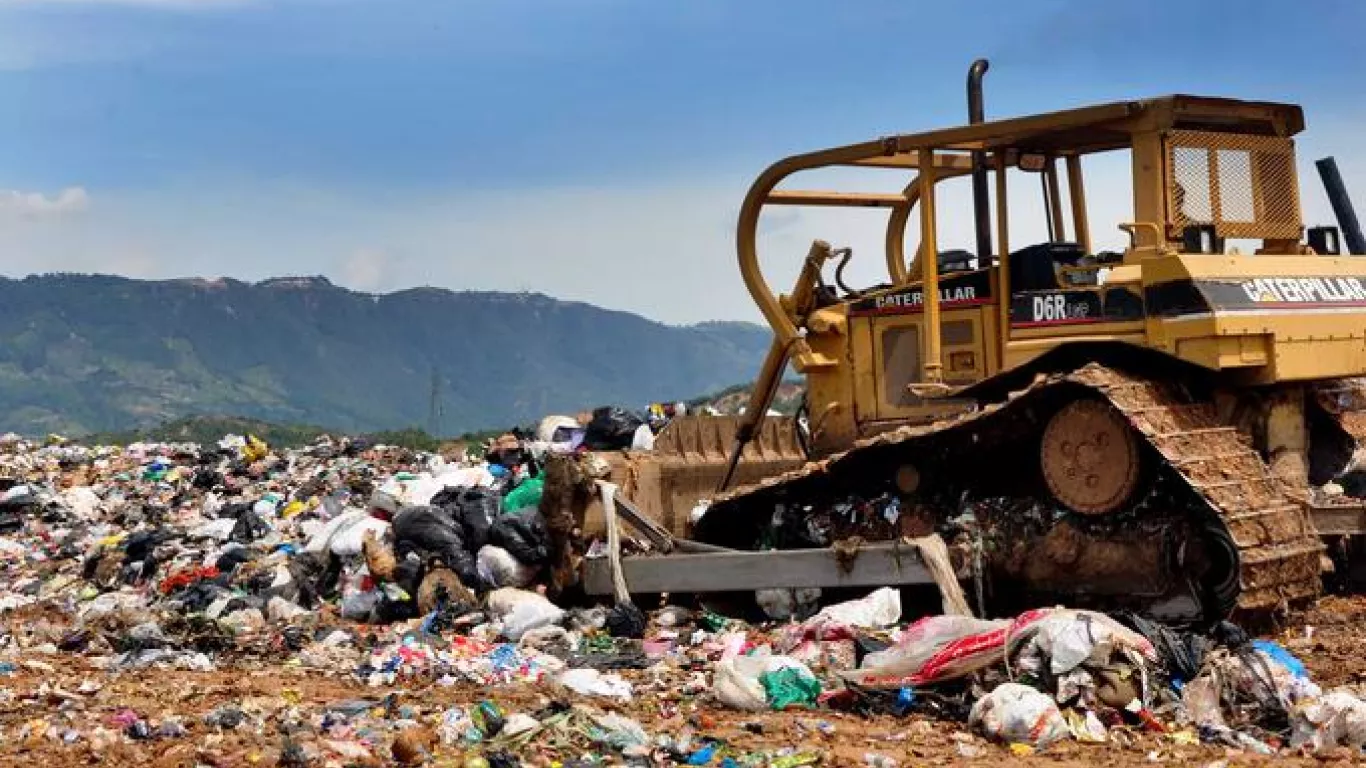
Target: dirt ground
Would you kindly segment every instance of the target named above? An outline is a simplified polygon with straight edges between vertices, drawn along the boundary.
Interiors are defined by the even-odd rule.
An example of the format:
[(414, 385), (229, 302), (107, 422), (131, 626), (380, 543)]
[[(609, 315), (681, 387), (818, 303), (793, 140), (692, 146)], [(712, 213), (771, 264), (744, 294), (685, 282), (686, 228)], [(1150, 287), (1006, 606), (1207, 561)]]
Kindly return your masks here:
[[(0, 676), (0, 766), (121, 765), (173, 766), (394, 765), (395, 728), (360, 729), (348, 738), (317, 730), (323, 713), (341, 702), (396, 696), (389, 710), (374, 722), (396, 717), (434, 729), (447, 707), (494, 700), (510, 712), (542, 712), (553, 701), (574, 698), (542, 686), (524, 685), (493, 689), (419, 679), (393, 687), (370, 687), (348, 671), (304, 670), (286, 654), (274, 660), (239, 659), (210, 672), (148, 670), (109, 674), (77, 654), (19, 654), (14, 670)], [(677, 682), (687, 677), (683, 672), (652, 685), (646, 673), (626, 673), (638, 686), (634, 700), (621, 706), (596, 698), (588, 705), (599, 711), (617, 711), (638, 721), (650, 735), (687, 733), (720, 739), (741, 766), (759, 754), (786, 748), (819, 756), (825, 766), (870, 765), (870, 754), (892, 758), (899, 766), (961, 764), (1091, 766), (1172, 765), (1217, 768), (1275, 761), (1309, 765), (1352, 762), (1349, 753), (1315, 757), (1271, 758), (1212, 746), (1183, 744), (1173, 736), (1113, 730), (1109, 744), (1060, 743), (1038, 754), (1022, 755), (971, 735), (963, 724), (921, 718), (865, 717), (823, 710), (746, 714), (701, 703)], [(1366, 597), (1330, 597), (1268, 634), (1300, 656), (1322, 687), (1366, 686)], [(593, 757), (593, 750), (549, 744), (522, 749), (523, 764), (548, 766)], [(470, 755), (430, 738), (430, 752), (407, 757), (409, 764), (465, 766)], [(204, 716), (222, 705), (234, 705), (247, 714), (247, 721), (231, 730), (205, 725)], [(339, 741), (370, 742), (369, 756), (349, 756), (329, 745)], [(126, 737), (128, 718), (142, 719), (153, 734), (144, 740)], [(21, 610), (10, 615), (11, 628), (20, 630), (40, 617)], [(70, 743), (54, 737), (51, 727), (81, 734)], [(167, 719), (181, 723), (184, 732), (157, 733)]]

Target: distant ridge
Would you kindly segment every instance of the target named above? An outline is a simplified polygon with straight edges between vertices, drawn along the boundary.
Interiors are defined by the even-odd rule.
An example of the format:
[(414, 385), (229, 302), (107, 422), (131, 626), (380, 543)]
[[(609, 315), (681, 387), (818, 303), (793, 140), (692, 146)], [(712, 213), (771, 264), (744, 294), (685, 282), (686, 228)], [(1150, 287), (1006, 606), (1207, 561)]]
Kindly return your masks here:
[(668, 326), (636, 315), (530, 293), (462, 292), (426, 287), (375, 295), (352, 291), (315, 276), (278, 277), (256, 283), (204, 278), (146, 281), (106, 275), (56, 274), (0, 280), (0, 432), (81, 434), (150, 425), (192, 414), (227, 414), (282, 423), (315, 424), (357, 432), (428, 425), (436, 372), (443, 434), (532, 422), (550, 412), (573, 412), (597, 404), (615, 403), (638, 408), (653, 400), (687, 398), (752, 379), (770, 340), (767, 330), (749, 323), (715, 322), (684, 327)]

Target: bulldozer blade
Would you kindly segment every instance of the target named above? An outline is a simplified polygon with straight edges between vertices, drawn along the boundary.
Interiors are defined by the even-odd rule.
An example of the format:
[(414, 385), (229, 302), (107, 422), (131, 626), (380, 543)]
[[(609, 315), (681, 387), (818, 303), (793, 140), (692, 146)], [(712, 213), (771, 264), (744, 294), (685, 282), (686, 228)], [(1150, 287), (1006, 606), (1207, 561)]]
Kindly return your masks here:
[[(674, 419), (657, 437), (652, 451), (619, 451), (598, 453), (611, 470), (606, 479), (619, 487), (618, 495), (676, 537), (686, 538), (689, 533), (689, 514), (699, 503), (710, 499), (727, 469), (729, 457), (741, 420), (738, 416), (690, 415)], [(744, 449), (734, 475), (732, 487), (744, 486), (798, 468), (804, 464), (806, 457), (791, 419), (765, 419)], [(590, 537), (605, 534), (601, 502), (596, 499), (590, 501), (584, 517), (584, 533)]]

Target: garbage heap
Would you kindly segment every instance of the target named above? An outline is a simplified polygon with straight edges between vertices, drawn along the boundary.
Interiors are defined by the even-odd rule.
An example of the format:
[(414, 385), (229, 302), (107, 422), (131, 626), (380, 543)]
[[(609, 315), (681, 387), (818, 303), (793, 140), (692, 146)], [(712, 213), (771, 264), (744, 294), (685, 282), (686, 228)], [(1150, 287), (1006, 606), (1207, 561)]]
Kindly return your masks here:
[[(490, 442), (484, 458), (448, 457), (329, 437), (301, 450), (277, 451), (250, 437), (228, 437), (215, 446), (140, 444), (124, 447), (44, 446), (0, 438), (0, 687), (0, 743), (48, 760), (74, 762), (75, 749), (139, 760), (138, 745), (200, 764), (333, 765), (382, 763), (490, 765), (602, 763), (795, 766), (850, 759), (886, 768), (906, 759), (943, 724), (959, 757), (1061, 750), (1092, 742), (1148, 750), (1184, 748), (1270, 754), (1359, 752), (1366, 741), (1366, 705), (1354, 689), (1322, 690), (1288, 649), (1225, 624), (1200, 632), (1174, 630), (1137, 617), (1052, 607), (992, 620), (959, 611), (905, 620), (899, 591), (887, 588), (783, 622), (748, 623), (680, 604), (649, 613), (577, 602), (543, 588), (555, 541), (540, 513), (539, 439), (511, 434)], [(240, 696), (190, 714), (152, 711), (114, 694), (126, 680), (178, 681), (234, 672), (290, 678), (270, 696)], [(374, 694), (323, 700), (305, 689), (319, 679), (336, 689)], [(860, 724), (881, 722), (890, 735), (878, 742)], [(247, 744), (243, 761), (220, 753), (227, 744)]]
[[(89, 485), (76, 485), (68, 475), (54, 483), (17, 483), (0, 502), (0, 509), (32, 509), (49, 534), (59, 530), (66, 556), (79, 554), (85, 591), (116, 595), (146, 589), (167, 609), (249, 627), (335, 602), (344, 619), (382, 624), (426, 614), (447, 601), (475, 605), (476, 595), (498, 587), (528, 585), (547, 562), (549, 538), (538, 511), (544, 483), (526, 442), (507, 434), (489, 444), (483, 461), (448, 461), (437, 455), (326, 439), (305, 450), (274, 453), (256, 439), (227, 437), (215, 450), (201, 451), (195, 446), (131, 446), (120, 454), (94, 448), (88, 471), (97, 475)], [(68, 465), (86, 449), (70, 448), (58, 453)], [(51, 452), (37, 451), (23, 460), (42, 462)]]
[(1301, 661), (1276, 642), (1249, 638), (1239, 627), (1226, 621), (1204, 632), (1179, 631), (1135, 615), (1114, 615), (1064, 608), (1030, 610), (1011, 619), (983, 620), (967, 615), (933, 615), (897, 628), (900, 611), (897, 591), (883, 588), (861, 600), (827, 608), (805, 622), (792, 623), (757, 641), (743, 631), (728, 635), (727, 650), (715, 667), (713, 695), (728, 706), (751, 711), (803, 703), (850, 711), (903, 716), (917, 711), (968, 723), (980, 736), (1009, 746), (1014, 754), (1028, 754), (1065, 740), (1100, 743), (1132, 739), (1135, 732), (1155, 734), (1180, 744), (1213, 744), (1264, 755), (1300, 751), (1322, 754), (1345, 748), (1356, 759), (1366, 739), (1366, 706), (1355, 689), (1320, 690)]

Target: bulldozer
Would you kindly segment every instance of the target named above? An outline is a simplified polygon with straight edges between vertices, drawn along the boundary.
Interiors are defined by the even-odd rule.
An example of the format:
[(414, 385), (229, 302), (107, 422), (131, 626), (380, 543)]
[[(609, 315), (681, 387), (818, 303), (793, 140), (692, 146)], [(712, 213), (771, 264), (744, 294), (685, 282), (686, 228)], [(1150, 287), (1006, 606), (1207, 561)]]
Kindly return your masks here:
[[(1274, 613), (1319, 595), (1328, 537), (1362, 530), (1366, 480), (1366, 244), (1332, 159), (1318, 163), (1339, 225), (1304, 227), (1294, 139), (1306, 126), (1297, 105), (1182, 95), (1110, 103), (1030, 116), (985, 120), (982, 81), (989, 64), (979, 59), (967, 75), (967, 125), (880, 138), (789, 157), (770, 165), (751, 186), (740, 210), (736, 241), (741, 277), (774, 336), (744, 416), (728, 431), (729, 451), (713, 445), (700, 462), (678, 468), (710, 503), (685, 525), (671, 512), (671, 526), (708, 545), (738, 550), (824, 547), (936, 532), (959, 543), (1000, 599), (1129, 607), (1166, 620), (1207, 623), (1238, 612)], [(759, 265), (760, 214), (782, 205), (885, 210), (885, 283), (852, 287), (844, 277), (854, 252), (819, 241), (810, 246), (791, 291), (777, 295)], [(806, 380), (806, 403), (793, 429), (807, 463), (746, 472), (756, 439), (770, 441), (764, 418), (772, 393), (790, 366)], [(1117, 225), (1123, 250), (1094, 248), (1083, 172), (1105, 155), (1118, 157), (1131, 178), (1132, 214)], [(907, 182), (899, 192), (792, 189), (793, 176), (833, 168), (899, 170)], [(940, 249), (941, 195), (945, 182), (962, 177), (971, 183), (972, 249)], [(1044, 239), (1019, 245), (1016, 208), (1042, 211)], [(1039, 206), (1012, 206), (1022, 188)], [(918, 244), (908, 250), (908, 224), (918, 222)]]

